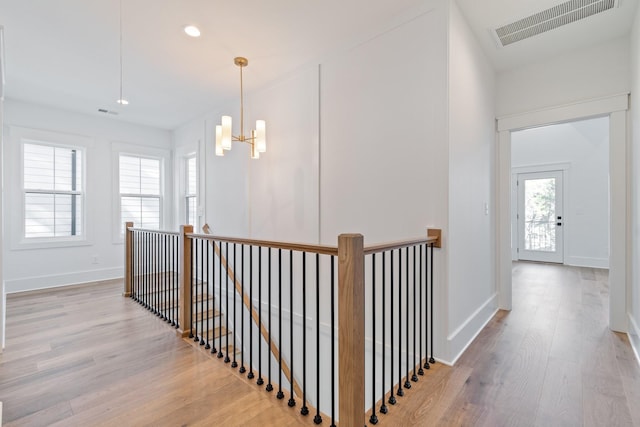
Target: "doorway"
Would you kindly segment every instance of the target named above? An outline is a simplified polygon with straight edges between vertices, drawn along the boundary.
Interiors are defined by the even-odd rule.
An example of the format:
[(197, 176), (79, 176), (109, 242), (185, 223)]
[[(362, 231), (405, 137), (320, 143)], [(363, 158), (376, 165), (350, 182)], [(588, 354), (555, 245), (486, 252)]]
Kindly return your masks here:
[[(627, 190), (629, 185), (627, 167), (627, 111), (629, 107), (629, 98), (627, 94), (606, 97), (504, 117), (497, 120), (498, 145), (496, 150), (497, 160), (496, 194), (497, 270), (499, 305), (501, 309), (512, 310), (512, 254), (511, 189), (511, 141), (512, 133), (520, 130), (594, 117), (609, 117), (610, 124), (609, 133), (609, 175), (608, 184), (610, 213), (609, 220), (610, 245), (609, 250), (609, 292), (610, 296), (609, 327), (615, 331), (626, 332), (628, 328), (626, 312), (627, 294), (630, 284), (627, 269), (627, 237), (631, 232), (631, 225), (627, 213)], [(563, 226), (568, 225), (563, 216)]]

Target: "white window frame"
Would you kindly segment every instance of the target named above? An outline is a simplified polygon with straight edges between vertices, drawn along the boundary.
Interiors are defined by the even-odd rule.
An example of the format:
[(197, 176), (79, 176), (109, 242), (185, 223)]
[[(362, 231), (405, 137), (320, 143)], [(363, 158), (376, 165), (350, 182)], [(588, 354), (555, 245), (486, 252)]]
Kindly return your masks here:
[[(23, 139), (21, 142), (22, 178), (23, 176), (22, 186), (23, 206), (26, 210), (26, 202), (28, 194), (50, 195), (55, 196), (79, 196), (81, 207), (80, 216), (76, 219), (76, 213), (71, 208), (72, 222), (72, 231), (74, 226), (74, 222), (80, 222), (80, 233), (67, 236), (56, 236), (57, 228), (55, 203), (54, 206), (54, 236), (32, 237), (27, 237), (27, 226), (26, 211), (23, 217), (23, 225), (22, 232), (24, 240), (33, 241), (45, 241), (65, 239), (74, 240), (82, 239), (84, 234), (85, 218), (84, 212), (86, 211), (84, 186), (85, 186), (84, 172), (86, 152), (82, 147), (54, 144), (42, 141)], [(76, 154), (80, 153), (79, 159), (80, 169), (80, 189), (60, 190), (54, 187), (50, 189), (32, 188), (27, 189), (24, 178), (25, 176), (26, 160), (25, 149), (27, 145), (50, 148), (54, 150), (54, 156), (53, 160), (54, 170), (54, 181), (57, 180), (55, 172), (57, 168), (58, 161), (56, 157), (56, 149), (64, 149)], [(77, 154), (73, 160), (74, 165), (71, 169), (77, 169), (78, 158)], [(73, 175), (78, 172), (72, 172)], [(72, 182), (72, 189), (74, 185)]]
[[(184, 170), (182, 175), (184, 180), (183, 185), (184, 190), (182, 195), (183, 205), (184, 224), (188, 223), (189, 200), (194, 197), (196, 202), (194, 230), (197, 230), (199, 226), (199, 196), (198, 192), (199, 184), (199, 176), (198, 157), (196, 153), (192, 153), (183, 157)], [(193, 158), (195, 165), (195, 193), (189, 193), (189, 169), (188, 164)]]
[[(90, 185), (87, 179), (87, 171), (91, 166), (91, 150), (93, 146), (93, 141), (92, 137), (14, 126), (10, 126), (9, 131), (10, 144), (6, 144), (7, 168), (6, 172), (9, 182), (19, 183), (18, 185), (6, 186), (7, 204), (14, 207), (6, 211), (9, 224), (13, 224), (7, 231), (9, 235), (11, 250), (19, 250), (63, 247), (84, 246), (91, 245), (91, 225), (88, 219), (88, 212), (91, 201), (90, 192)], [(25, 142), (63, 148), (76, 149), (83, 152), (82, 178), (82, 188), (83, 204), (81, 217), (82, 225), (82, 234), (75, 236), (66, 236), (29, 238), (25, 238), (25, 220), (24, 155), (23, 150)]]
[[(159, 230), (167, 230), (170, 218), (168, 198), (167, 183), (169, 178), (167, 175), (167, 164), (169, 164), (171, 158), (168, 150), (125, 143), (117, 142), (112, 142), (112, 189), (113, 222), (112, 226), (113, 244), (124, 244), (124, 235), (122, 231), (121, 214), (121, 205), (119, 160), (122, 155), (152, 159), (160, 161), (160, 213)], [(136, 198), (144, 195), (135, 194)], [(137, 227), (140, 224), (133, 224)]]

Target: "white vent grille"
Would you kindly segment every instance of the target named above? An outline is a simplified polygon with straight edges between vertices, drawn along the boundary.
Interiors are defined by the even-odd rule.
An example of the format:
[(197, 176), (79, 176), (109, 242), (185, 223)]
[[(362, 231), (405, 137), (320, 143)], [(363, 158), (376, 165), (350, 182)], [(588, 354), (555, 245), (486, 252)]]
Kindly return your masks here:
[(500, 46), (507, 46), (514, 43), (537, 35), (605, 11), (618, 6), (619, 0), (571, 0), (514, 22), (500, 27), (492, 31), (493, 34)]

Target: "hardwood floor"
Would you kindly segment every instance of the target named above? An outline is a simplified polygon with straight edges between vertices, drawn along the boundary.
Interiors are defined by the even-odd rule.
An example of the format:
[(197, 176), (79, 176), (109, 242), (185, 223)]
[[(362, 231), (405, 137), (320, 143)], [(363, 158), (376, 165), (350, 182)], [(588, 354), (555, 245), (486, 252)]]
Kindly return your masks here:
[[(120, 296), (122, 285), (118, 281), (7, 297), (7, 348), (0, 358), (0, 399), (3, 403), (3, 420), (6, 426), (89, 426), (98, 425), (129, 426), (222, 425), (229, 426), (284, 426), (313, 425), (311, 418), (298, 416), (299, 408), (293, 409), (239, 376), (233, 370), (177, 337), (171, 328), (131, 300)], [(611, 332), (607, 327), (608, 295), (606, 271), (550, 265), (514, 263), (513, 312), (499, 312), (453, 368), (436, 363), (386, 415), (378, 414), (380, 426), (640, 426), (640, 369), (625, 335)]]
[(178, 337), (173, 329), (129, 299), (121, 296), (122, 284), (118, 282), (105, 282), (101, 284), (7, 296), (7, 347), (0, 357), (0, 399), (3, 403), (4, 426), (91, 426), (95, 425), (128, 426), (224, 425), (229, 426), (277, 425), (284, 426), (313, 425), (311, 421), (298, 416), (299, 408), (293, 410), (264, 391), (242, 379), (231, 369)]
[(499, 311), (452, 369), (436, 365), (439, 370), (415, 385), (411, 393), (420, 393), (420, 397), (406, 401), (401, 398), (389, 417), (381, 416), (379, 426), (608, 426), (640, 426), (640, 367), (634, 356), (626, 335), (612, 332), (608, 328), (608, 298), (607, 271), (545, 264), (515, 263), (513, 270), (513, 312)]

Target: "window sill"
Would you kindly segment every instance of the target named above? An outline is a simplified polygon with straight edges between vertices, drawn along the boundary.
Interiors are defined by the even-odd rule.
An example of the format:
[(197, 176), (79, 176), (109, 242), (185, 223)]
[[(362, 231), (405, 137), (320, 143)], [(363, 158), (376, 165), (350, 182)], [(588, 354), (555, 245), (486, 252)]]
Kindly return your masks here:
[(63, 238), (49, 239), (51, 238), (43, 239), (23, 239), (13, 245), (11, 249), (14, 250), (25, 250), (44, 249), (57, 248), (78, 247), (89, 246), (93, 244), (84, 237), (80, 238)]

